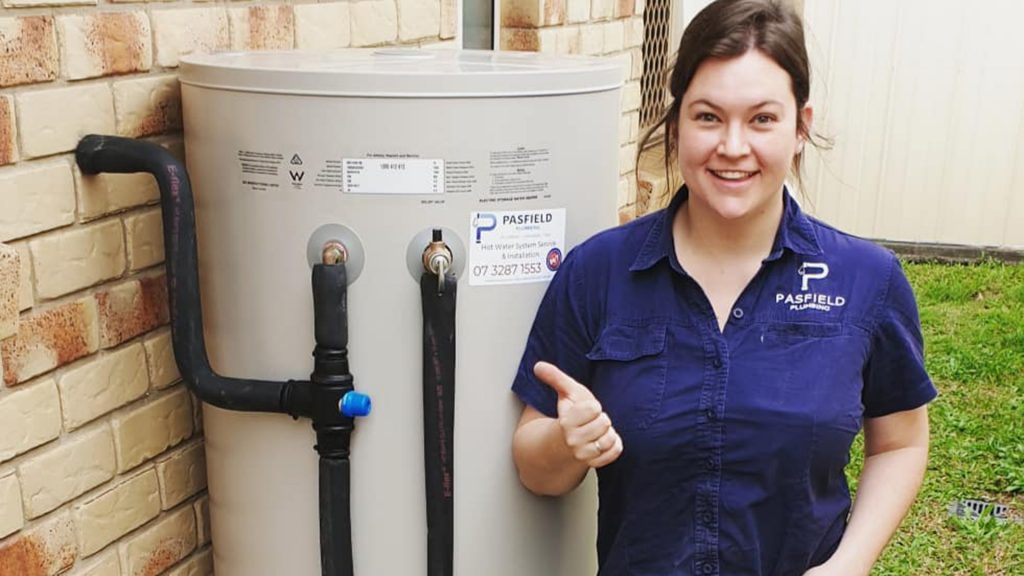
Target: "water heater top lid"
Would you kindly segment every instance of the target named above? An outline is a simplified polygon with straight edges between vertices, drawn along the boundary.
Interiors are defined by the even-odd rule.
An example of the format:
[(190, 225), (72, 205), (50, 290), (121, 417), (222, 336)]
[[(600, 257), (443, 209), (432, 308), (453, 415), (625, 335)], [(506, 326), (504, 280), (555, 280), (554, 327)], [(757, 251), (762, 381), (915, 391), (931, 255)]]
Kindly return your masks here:
[(616, 89), (622, 85), (625, 75), (624, 62), (619, 59), (475, 50), (434, 50), (395, 48), (345, 49), (329, 51), (285, 51), (229, 52), (189, 55), (181, 59), (180, 80), (183, 84), (217, 89), (286, 94), (367, 97), (435, 98), (528, 96), (583, 93)]

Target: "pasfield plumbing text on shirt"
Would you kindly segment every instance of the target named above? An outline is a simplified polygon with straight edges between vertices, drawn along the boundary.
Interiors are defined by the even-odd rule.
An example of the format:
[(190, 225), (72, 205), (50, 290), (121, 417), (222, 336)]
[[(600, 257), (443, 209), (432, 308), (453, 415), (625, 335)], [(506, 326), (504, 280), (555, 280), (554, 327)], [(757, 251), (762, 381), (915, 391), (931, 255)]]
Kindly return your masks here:
[(470, 285), (480, 286), (545, 281), (551, 277), (560, 265), (564, 251), (566, 209), (557, 209), (489, 212), (471, 212), (470, 217)]

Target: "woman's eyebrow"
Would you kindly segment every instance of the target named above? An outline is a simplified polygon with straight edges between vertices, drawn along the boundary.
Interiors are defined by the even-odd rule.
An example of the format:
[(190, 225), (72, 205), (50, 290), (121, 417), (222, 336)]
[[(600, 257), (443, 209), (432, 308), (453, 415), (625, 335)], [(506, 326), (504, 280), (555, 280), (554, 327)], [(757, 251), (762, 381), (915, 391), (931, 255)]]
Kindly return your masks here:
[[(724, 110), (722, 107), (706, 99), (701, 98), (690, 103), (687, 107), (692, 108), (699, 105), (704, 105), (718, 111)], [(748, 110), (753, 110), (772, 105), (782, 107), (782, 103), (776, 100), (769, 99), (760, 102), (749, 107)]]

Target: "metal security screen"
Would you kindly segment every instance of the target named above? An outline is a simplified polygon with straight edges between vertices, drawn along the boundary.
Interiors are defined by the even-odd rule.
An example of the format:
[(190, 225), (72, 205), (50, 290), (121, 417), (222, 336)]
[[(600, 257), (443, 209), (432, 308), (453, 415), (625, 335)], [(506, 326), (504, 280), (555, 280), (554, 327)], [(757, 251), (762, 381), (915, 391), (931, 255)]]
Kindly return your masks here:
[(645, 33), (643, 45), (644, 68), (641, 80), (641, 92), (642, 100), (640, 114), (640, 126), (642, 130), (654, 124), (659, 119), (666, 102), (666, 75), (669, 68), (672, 0), (647, 0), (644, 16)]

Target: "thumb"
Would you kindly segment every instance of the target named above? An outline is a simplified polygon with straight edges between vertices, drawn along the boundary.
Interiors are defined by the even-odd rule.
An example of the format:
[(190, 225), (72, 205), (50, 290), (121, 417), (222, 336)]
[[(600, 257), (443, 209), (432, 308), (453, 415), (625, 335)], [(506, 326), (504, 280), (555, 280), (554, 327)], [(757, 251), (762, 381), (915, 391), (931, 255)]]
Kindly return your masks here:
[(551, 388), (558, 394), (559, 398), (564, 398), (576, 402), (584, 400), (593, 399), (594, 397), (590, 390), (572, 378), (556, 366), (550, 363), (541, 361), (534, 364), (534, 373), (539, 380)]

